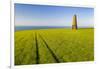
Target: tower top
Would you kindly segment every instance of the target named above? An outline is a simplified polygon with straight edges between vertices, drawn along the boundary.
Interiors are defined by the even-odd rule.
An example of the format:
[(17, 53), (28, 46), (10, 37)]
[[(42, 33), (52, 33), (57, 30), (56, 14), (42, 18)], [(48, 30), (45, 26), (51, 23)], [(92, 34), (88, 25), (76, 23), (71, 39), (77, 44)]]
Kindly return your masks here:
[(76, 17), (76, 14), (73, 15)]

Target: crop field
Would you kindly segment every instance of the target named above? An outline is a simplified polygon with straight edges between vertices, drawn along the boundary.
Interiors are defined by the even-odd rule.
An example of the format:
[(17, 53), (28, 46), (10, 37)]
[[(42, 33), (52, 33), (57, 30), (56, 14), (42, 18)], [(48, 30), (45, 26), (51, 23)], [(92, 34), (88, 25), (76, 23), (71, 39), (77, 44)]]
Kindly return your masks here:
[(14, 54), (15, 60), (15, 65), (20, 65), (41, 64), (55, 63), (72, 62), (90, 61), (92, 61), (94, 60), (94, 30), (93, 28), (89, 28), (79, 29), (75, 31), (71, 30), (72, 29), (62, 28), (58, 28), (54, 29), (46, 29), (34, 30), (30, 30), (16, 31), (15, 34), (15, 48), (14, 46), (15, 50), (14, 49), (15, 53), (15, 56)]

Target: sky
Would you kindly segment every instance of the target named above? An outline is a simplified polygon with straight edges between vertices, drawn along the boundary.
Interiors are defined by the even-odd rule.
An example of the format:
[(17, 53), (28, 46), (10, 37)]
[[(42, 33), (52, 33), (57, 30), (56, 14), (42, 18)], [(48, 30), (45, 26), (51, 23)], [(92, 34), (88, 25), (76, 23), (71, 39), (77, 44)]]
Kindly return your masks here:
[(15, 3), (14, 8), (15, 6), (15, 26), (72, 26), (72, 18), (76, 13), (77, 17), (78, 26), (80, 26), (93, 27), (94, 23), (94, 9), (92, 8), (79, 7), (63, 6), (58, 6), (46, 5), (42, 5), (26, 4), (21, 4)]

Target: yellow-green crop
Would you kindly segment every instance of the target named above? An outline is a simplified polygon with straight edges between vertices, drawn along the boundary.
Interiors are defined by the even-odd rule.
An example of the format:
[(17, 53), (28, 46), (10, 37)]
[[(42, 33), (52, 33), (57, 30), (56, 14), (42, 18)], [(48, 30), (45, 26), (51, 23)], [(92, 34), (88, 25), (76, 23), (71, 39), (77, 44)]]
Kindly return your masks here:
[(34, 64), (38, 64), (55, 63), (68, 62), (72, 62), (89, 61), (93, 61), (94, 59), (94, 29), (90, 28), (86, 28), (75, 30), (77, 31), (72, 31), (71, 29), (63, 28), (58, 28), (54, 29), (48, 29), (34, 30), (30, 30), (16, 31), (15, 34), (15, 65), (23, 65)]

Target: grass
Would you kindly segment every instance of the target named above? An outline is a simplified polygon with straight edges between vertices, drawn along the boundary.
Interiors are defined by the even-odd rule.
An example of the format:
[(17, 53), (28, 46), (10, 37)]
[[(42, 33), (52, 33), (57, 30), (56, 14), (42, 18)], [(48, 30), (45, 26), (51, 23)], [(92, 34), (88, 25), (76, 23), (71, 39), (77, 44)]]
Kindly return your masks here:
[(68, 62), (72, 62), (89, 61), (93, 61), (94, 59), (94, 29), (90, 28), (83, 29), (79, 29), (75, 31), (73, 31), (70, 29), (63, 28), (57, 29), (57, 28), (55, 29), (48, 29), (34, 30), (30, 30), (16, 31), (15, 34), (15, 65), (21, 65), (36, 64), (40, 64), (55, 63)]

